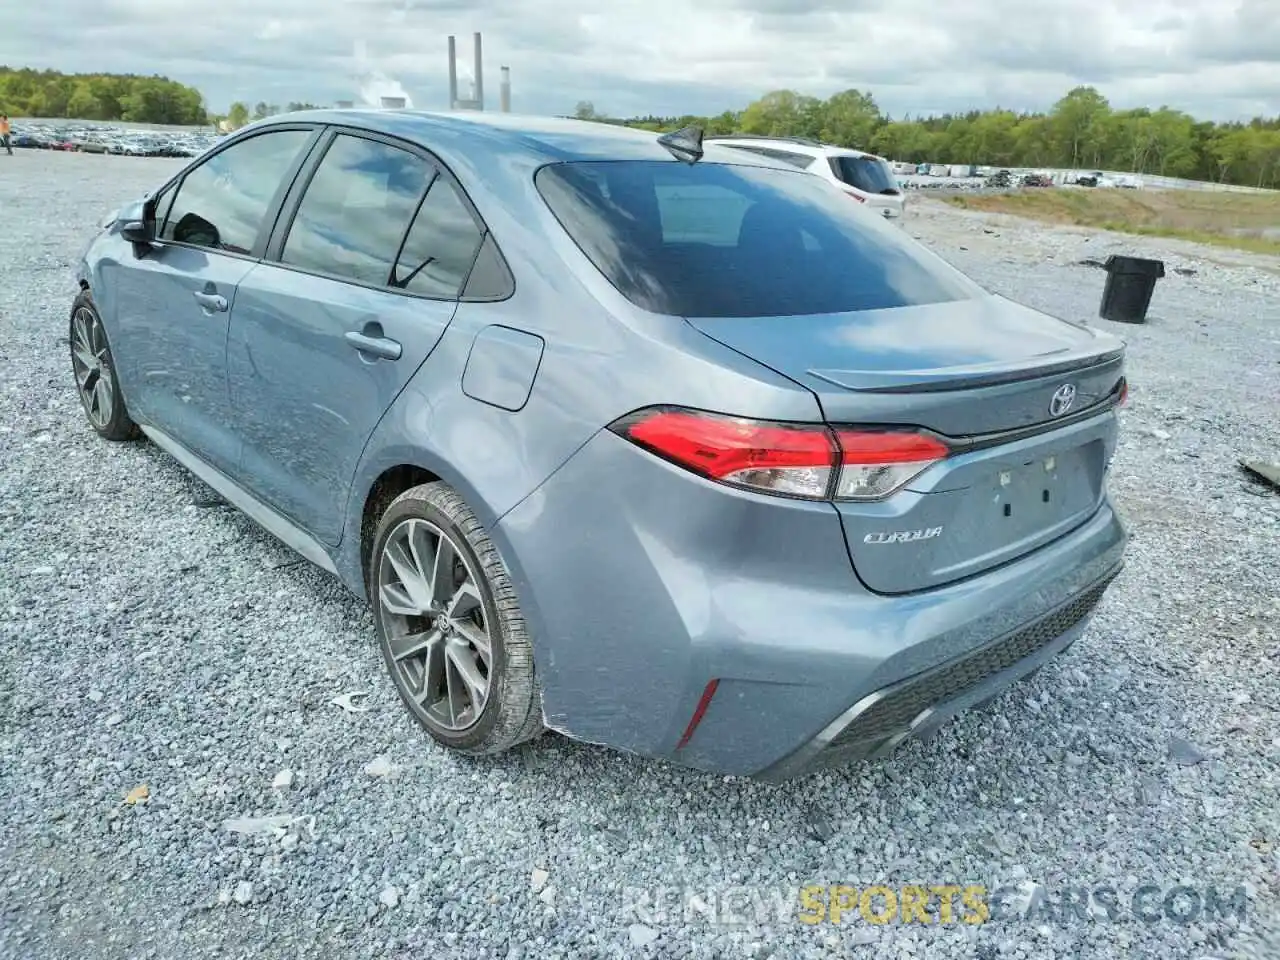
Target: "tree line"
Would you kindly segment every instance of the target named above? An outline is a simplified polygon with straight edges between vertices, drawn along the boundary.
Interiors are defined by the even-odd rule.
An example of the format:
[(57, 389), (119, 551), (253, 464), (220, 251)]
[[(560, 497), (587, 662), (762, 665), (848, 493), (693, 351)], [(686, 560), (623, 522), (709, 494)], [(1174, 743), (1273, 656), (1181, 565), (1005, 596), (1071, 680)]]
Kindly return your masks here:
[[(260, 101), (251, 109), (246, 103), (237, 101), (231, 104), (226, 116), (217, 118), (224, 121), (228, 129), (235, 130), (247, 124), (282, 112), (281, 107), (276, 104), (270, 104)], [(293, 112), (304, 110), (321, 109), (319, 105), (303, 102), (290, 102), (284, 108), (283, 112)]]
[[(1228, 123), (1203, 122), (1170, 107), (1115, 110), (1096, 88), (1082, 85), (1065, 94), (1046, 114), (998, 109), (894, 120), (881, 111), (871, 94), (851, 88), (824, 99), (786, 90), (772, 91), (738, 111), (726, 111), (715, 116), (609, 118), (598, 113), (590, 102), (579, 102), (575, 116), (664, 132), (697, 122), (710, 134), (743, 133), (806, 137), (870, 151), (899, 161), (1117, 170), (1280, 189), (1280, 117)], [(199, 90), (162, 76), (77, 74), (0, 66), (0, 111), (16, 118), (22, 116), (202, 126), (224, 118), (209, 114)], [(239, 102), (232, 105), (225, 119), (231, 129), (280, 112), (279, 106), (259, 101), (253, 108)], [(289, 103), (286, 110), (308, 109), (312, 104)]]
[(204, 125), (209, 119), (201, 93), (194, 88), (161, 76), (94, 74), (66, 74), (56, 71), (0, 66), (0, 112), (15, 117), (61, 118), (177, 125)]
[(1280, 189), (1280, 118), (1256, 118), (1247, 123), (1199, 121), (1184, 112), (1165, 107), (1115, 110), (1097, 89), (1084, 85), (1067, 92), (1046, 114), (999, 109), (894, 120), (880, 110), (871, 94), (854, 89), (839, 92), (825, 100), (788, 90), (772, 91), (739, 111), (727, 111), (715, 116), (608, 118), (598, 113), (590, 101), (579, 102), (575, 116), (663, 132), (696, 123), (710, 136), (734, 133), (804, 137), (872, 152), (897, 161), (1125, 171)]

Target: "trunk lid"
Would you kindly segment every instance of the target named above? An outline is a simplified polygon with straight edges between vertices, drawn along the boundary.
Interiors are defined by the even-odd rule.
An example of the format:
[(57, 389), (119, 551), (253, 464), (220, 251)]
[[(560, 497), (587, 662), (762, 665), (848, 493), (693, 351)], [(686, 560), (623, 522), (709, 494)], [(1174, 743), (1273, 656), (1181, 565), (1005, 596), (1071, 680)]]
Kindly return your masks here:
[[(689, 319), (699, 331), (812, 390), (832, 425), (896, 425), (930, 430), (951, 440), (957, 452), (923, 471), (902, 489), (879, 502), (837, 502), (853, 565), (867, 587), (882, 593), (904, 593), (941, 586), (1016, 559), (1067, 534), (1092, 516), (1104, 497), (1104, 476), (1116, 444), (1113, 400), (1123, 374), (1123, 343), (1117, 338), (1056, 319), (999, 297), (987, 295), (948, 303), (819, 316)], [(1074, 397), (1066, 410), (1052, 398), (1068, 384)]]

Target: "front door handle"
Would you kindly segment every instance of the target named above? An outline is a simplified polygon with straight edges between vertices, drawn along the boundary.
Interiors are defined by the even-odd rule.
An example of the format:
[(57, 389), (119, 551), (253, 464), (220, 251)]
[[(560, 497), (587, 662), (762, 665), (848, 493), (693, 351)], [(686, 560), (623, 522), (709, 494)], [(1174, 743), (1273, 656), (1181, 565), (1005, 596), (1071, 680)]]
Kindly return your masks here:
[(210, 312), (226, 312), (228, 308), (228, 302), (225, 297), (218, 294), (197, 291), (193, 291), (193, 296), (205, 311)]
[(349, 330), (345, 335), (346, 342), (360, 353), (388, 360), (398, 360), (402, 354), (402, 347), (400, 343), (384, 336), (375, 336)]

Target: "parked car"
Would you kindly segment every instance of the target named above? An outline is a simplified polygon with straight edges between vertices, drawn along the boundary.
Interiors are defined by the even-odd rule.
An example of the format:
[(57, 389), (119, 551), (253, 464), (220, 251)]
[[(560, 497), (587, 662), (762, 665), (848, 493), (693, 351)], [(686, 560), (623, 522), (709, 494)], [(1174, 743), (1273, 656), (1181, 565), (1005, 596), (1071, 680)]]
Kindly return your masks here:
[(1107, 188), (1116, 186), (1116, 182), (1106, 176), (1100, 170), (1086, 174), (1078, 175), (1073, 182), (1080, 186), (1090, 187)]
[(899, 218), (905, 210), (905, 195), (888, 161), (876, 155), (801, 138), (748, 136), (736, 136), (707, 138), (707, 142), (777, 159), (817, 174), (832, 183), (844, 193), (887, 218)]
[(1052, 187), (1055, 185), (1051, 176), (1044, 173), (1028, 173), (1022, 177), (1022, 185), (1028, 187)]
[[(144, 435), (269, 531), (371, 604), (381, 653), (405, 707), (439, 743), (465, 754), (493, 754), (549, 730), (710, 771), (779, 779), (856, 757), (879, 756), (1001, 691), (1075, 642), (1121, 564), (1126, 535), (1105, 490), (1126, 384), (1122, 341), (991, 294), (885, 221), (829, 200), (830, 185), (783, 162), (703, 141), (696, 128), (665, 136), (580, 121), (353, 110), (284, 115), (245, 128), (106, 221), (83, 254), (69, 327), (73, 380), (91, 426), (107, 441)], [(306, 637), (283, 631), (275, 642), (302, 645)]]

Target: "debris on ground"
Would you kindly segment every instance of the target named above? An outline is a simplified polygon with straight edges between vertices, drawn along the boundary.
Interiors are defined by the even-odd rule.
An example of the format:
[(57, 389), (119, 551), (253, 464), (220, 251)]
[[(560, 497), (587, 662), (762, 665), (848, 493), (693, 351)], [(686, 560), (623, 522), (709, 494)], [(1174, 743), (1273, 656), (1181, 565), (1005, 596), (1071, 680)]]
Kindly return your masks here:
[(1280, 489), (1280, 463), (1255, 460), (1240, 460), (1240, 466), (1255, 478), (1263, 480), (1275, 488)]
[(329, 701), (349, 714), (367, 712), (372, 708), (364, 703), (358, 704), (353, 702), (358, 698), (368, 698), (368, 692), (359, 691), (340, 694)]

